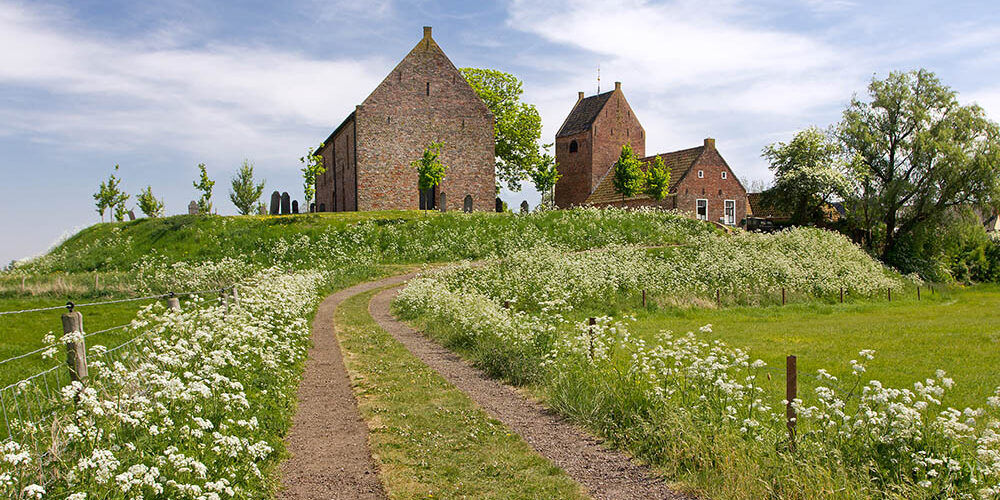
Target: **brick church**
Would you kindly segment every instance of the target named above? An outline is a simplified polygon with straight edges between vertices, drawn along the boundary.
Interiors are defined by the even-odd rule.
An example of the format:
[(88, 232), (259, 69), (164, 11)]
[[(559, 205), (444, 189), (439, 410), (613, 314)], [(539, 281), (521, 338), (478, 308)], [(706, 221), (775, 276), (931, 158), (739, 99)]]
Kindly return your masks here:
[[(358, 211), (398, 209), (439, 208), (444, 199), (449, 210), (461, 210), (468, 203), (476, 211), (494, 210), (495, 204), (494, 118), (484, 103), (433, 39), (430, 27), (424, 27), (423, 37), (371, 94), (333, 131), (317, 154), (322, 156), (326, 172), (316, 180), (316, 211)], [(422, 193), (417, 189), (417, 172), (411, 165), (431, 142), (444, 142), (440, 160), (449, 167), (441, 185)]]
[[(576, 104), (558, 132), (556, 138), (556, 159), (562, 176), (555, 186), (555, 203), (560, 209), (576, 205), (611, 206), (643, 206), (652, 205), (692, 213), (699, 219), (735, 226), (747, 217), (747, 192), (716, 148), (714, 139), (708, 138), (698, 147), (650, 156), (645, 155), (645, 132), (622, 92), (620, 82), (615, 82), (615, 90), (589, 97), (580, 92)], [(659, 155), (671, 174), (668, 195), (659, 203), (643, 193), (623, 200), (613, 187), (613, 167), (625, 143), (630, 143), (634, 152), (645, 165)]]

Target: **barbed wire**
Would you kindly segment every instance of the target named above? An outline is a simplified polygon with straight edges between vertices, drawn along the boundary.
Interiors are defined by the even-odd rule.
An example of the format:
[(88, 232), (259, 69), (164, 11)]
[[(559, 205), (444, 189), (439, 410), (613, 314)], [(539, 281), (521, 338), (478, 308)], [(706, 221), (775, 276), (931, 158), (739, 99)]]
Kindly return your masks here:
[(68, 308), (73, 309), (83, 307), (87, 307), (146, 300), (158, 299), (210, 293), (222, 293), (226, 291), (234, 289), (236, 285), (229, 285), (229, 286), (217, 289), (182, 292), (178, 293), (170, 292), (147, 296), (133, 298), (112, 300), (78, 304), (69, 301), (66, 305), (10, 311), (0, 311), (0, 316), (7, 315), (35, 312), (41, 312)]

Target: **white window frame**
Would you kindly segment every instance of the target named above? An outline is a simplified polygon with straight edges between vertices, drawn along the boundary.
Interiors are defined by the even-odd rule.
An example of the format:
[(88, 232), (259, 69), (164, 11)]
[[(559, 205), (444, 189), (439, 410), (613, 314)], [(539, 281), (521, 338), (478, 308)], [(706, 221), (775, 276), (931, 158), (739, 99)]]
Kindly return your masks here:
[(727, 180), (727, 173), (726, 171), (722, 171), (721, 174), (721, 178), (725, 180), (726, 178)]
[[(734, 200), (728, 199), (724, 201), (724, 212), (725, 224), (732, 226), (735, 225), (736, 213), (736, 201)], [(730, 204), (732, 207), (732, 211), (730, 215), (729, 208)]]
[(702, 170), (698, 170), (697, 175), (698, 178), (704, 178), (704, 171)]
[[(695, 212), (697, 220), (701, 220), (708, 221), (708, 199), (696, 199), (696, 207)], [(704, 202), (705, 211), (704, 216), (698, 213), (699, 205), (700, 202)]]

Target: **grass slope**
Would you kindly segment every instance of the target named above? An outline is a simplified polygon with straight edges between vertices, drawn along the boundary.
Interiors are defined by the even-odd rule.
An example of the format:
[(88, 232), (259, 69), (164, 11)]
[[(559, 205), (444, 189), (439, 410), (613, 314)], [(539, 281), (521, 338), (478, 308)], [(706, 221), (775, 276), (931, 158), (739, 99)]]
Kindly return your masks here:
[(380, 468), (380, 475), (391, 498), (501, 498), (505, 499), (566, 498), (587, 498), (580, 488), (563, 471), (535, 453), (518, 435), (513, 433), (500, 422), (491, 418), (465, 395), (414, 356), (401, 344), (374, 323), (366, 308), (376, 290), (347, 299), (338, 309), (334, 317), (346, 365), (355, 386), (361, 412), (371, 430), (371, 448)]

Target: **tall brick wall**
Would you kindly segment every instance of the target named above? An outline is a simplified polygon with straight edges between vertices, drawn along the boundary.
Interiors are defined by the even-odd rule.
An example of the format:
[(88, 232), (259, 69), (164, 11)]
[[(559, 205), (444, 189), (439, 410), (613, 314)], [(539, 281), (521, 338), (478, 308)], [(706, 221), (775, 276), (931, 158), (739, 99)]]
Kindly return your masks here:
[(449, 167), (444, 180), (437, 190), (440, 207), (440, 193), (445, 193), (449, 210), (461, 210), (465, 196), (472, 195), (474, 211), (494, 210), (495, 204), (494, 121), (491, 113), (433, 39), (429, 29), (425, 29), (425, 36), (360, 106), (356, 110), (358, 210), (415, 209), (419, 206), (418, 176), (410, 163), (420, 157), (425, 147), (435, 141), (444, 142), (440, 160)]
[(335, 131), (325, 143), (318, 153), (323, 157), (323, 162), (326, 172), (317, 178), (317, 211), (349, 211), (356, 210), (357, 197), (356, 192), (355, 123), (356, 115), (352, 114)]
[[(746, 191), (715, 147), (714, 139), (706, 139), (704, 151), (684, 177), (676, 185), (675, 208), (685, 212), (696, 213), (696, 199), (708, 199), (708, 221), (722, 222), (725, 200), (735, 200), (735, 224), (739, 225), (746, 216)], [(698, 170), (703, 172), (703, 178), (698, 178)], [(726, 172), (726, 179), (722, 179), (722, 172)]]
[[(570, 136), (556, 137), (556, 157), (562, 177), (557, 182), (555, 190), (555, 201), (557, 206), (564, 208), (583, 203), (619, 157), (622, 145), (630, 143), (636, 156), (640, 158), (645, 156), (645, 141), (644, 130), (627, 101), (622, 91), (620, 82), (616, 82), (614, 91), (594, 120), (589, 130)], [(570, 153), (570, 145), (574, 140), (578, 143), (578, 152)]]

